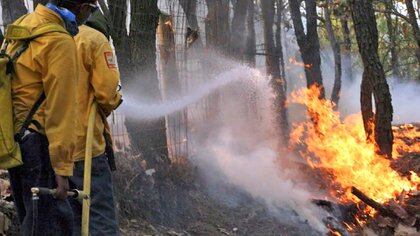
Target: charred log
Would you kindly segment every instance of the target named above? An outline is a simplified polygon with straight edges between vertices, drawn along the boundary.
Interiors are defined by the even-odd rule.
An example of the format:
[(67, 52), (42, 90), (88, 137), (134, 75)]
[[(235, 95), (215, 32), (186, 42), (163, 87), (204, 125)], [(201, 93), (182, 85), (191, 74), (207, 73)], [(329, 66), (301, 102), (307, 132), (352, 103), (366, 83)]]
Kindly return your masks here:
[(366, 204), (370, 206), (376, 210), (381, 214), (384, 216), (389, 217), (390, 217), (402, 220), (398, 215), (389, 209), (385, 207), (381, 204), (370, 198), (361, 191), (355, 187), (352, 187), (352, 194), (359, 198), (362, 201)]

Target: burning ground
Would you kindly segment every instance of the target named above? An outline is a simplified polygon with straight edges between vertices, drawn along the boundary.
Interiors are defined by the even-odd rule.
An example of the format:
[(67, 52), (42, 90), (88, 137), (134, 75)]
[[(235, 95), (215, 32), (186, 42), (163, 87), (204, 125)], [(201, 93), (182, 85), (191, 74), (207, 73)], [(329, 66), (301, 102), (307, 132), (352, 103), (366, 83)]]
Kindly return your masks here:
[[(409, 227), (414, 232), (420, 228), (419, 209), (419, 186), (420, 182), (418, 165), (420, 150), (419, 146), (420, 130), (418, 125), (401, 125), (393, 128), (395, 138), (393, 155), (394, 159), (390, 160), (377, 154), (373, 143), (366, 141), (361, 115), (356, 114), (345, 117), (342, 122), (339, 112), (334, 111), (334, 104), (327, 100), (319, 100), (319, 90), (315, 87), (299, 90), (292, 94), (290, 102), (300, 104), (306, 107), (310, 117), (309, 121), (294, 125), (292, 136), (292, 146), (312, 169), (307, 171), (319, 178), (314, 182), (319, 184), (320, 189), (324, 190), (328, 196), (324, 201), (314, 201), (322, 206), (327, 206), (337, 222), (326, 222), (334, 234), (359, 233), (367, 227), (375, 228), (376, 232), (382, 235), (388, 235), (393, 233), (403, 225)], [(342, 207), (341, 211), (334, 212), (332, 205)], [(336, 223), (341, 224), (344, 228), (340, 230)], [(327, 203), (333, 201), (334, 204)]]
[[(309, 117), (306, 122), (294, 122), (291, 144), (288, 151), (282, 150), (275, 152), (270, 143), (261, 142), (257, 145), (254, 140), (263, 140), (267, 136), (271, 137), (270, 126), (264, 129), (263, 122), (257, 124), (262, 129), (261, 133), (254, 130), (251, 135), (244, 137), (237, 134), (253, 127), (239, 125), (240, 132), (230, 125), (230, 130), (223, 126), (222, 132), (218, 130), (208, 133), (207, 141), (199, 149), (200, 156), (194, 156), (189, 163), (178, 163), (172, 167), (170, 178), (162, 177), (164, 181), (157, 181), (157, 175), (151, 184), (146, 176), (137, 186), (157, 186), (165, 195), (137, 209), (152, 215), (143, 217), (154, 220), (127, 222), (126, 233), (134, 235), (139, 232), (156, 235), (163, 234), (188, 235), (357, 235), (373, 233), (377, 235), (416, 235), (419, 228), (419, 204), (420, 132), (420, 126), (416, 124), (407, 124), (394, 126), (394, 159), (390, 160), (376, 154), (374, 145), (366, 141), (360, 114), (341, 117), (329, 100), (318, 100), (317, 89), (295, 91), (289, 99), (290, 105), (298, 104), (318, 118), (316, 127)], [(142, 193), (151, 191), (144, 189), (138, 191), (136, 199), (149, 198)], [(327, 231), (320, 229), (314, 217), (319, 219)], [(161, 219), (152, 219), (159, 214)], [(241, 123), (237, 119), (233, 119), (237, 123)], [(228, 118), (224, 121), (230, 124)]]

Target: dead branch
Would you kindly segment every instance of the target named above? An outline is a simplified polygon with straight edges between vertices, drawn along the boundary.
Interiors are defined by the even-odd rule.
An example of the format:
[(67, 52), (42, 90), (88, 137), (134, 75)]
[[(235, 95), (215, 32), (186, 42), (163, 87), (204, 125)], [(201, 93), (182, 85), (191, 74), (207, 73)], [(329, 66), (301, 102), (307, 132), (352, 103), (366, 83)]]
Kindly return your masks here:
[(395, 218), (399, 220), (404, 220), (399, 217), (399, 216), (389, 209), (385, 207), (381, 204), (377, 202), (365, 195), (365, 194), (355, 187), (352, 187), (352, 194), (359, 198), (362, 201), (376, 210), (381, 214), (384, 216)]

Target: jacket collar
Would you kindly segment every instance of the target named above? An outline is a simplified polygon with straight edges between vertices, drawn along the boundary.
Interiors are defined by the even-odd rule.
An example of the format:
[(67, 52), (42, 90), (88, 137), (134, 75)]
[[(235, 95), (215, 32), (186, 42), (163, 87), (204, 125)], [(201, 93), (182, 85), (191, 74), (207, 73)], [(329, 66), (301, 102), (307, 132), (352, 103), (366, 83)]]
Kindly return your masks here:
[(57, 13), (50, 9), (46, 7), (39, 3), (34, 12), (44, 17), (54, 23), (60, 24), (61, 26), (65, 27), (65, 25), (64, 21)]

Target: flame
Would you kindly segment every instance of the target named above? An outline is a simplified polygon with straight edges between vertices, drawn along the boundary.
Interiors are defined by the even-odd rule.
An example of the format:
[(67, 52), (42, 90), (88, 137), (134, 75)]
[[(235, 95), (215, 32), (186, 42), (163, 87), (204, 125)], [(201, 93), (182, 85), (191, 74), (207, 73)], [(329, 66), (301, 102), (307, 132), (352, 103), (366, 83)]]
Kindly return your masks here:
[(167, 25), (171, 27), (172, 27), (172, 24), (171, 20), (167, 20), (165, 23), (165, 25)]
[(302, 62), (297, 61), (296, 58), (292, 57), (289, 58), (289, 63), (296, 66), (305, 68), (309, 69), (313, 67), (312, 64), (306, 64)]
[(330, 231), (329, 235), (332, 236), (342, 236), (342, 235), (339, 231), (332, 229), (330, 229)]
[[(418, 184), (420, 184), (419, 178), (413, 172), (411, 180), (400, 176), (397, 172), (390, 167), (390, 160), (376, 154), (374, 144), (366, 141), (366, 136), (364, 131), (362, 119), (360, 114), (351, 115), (341, 121), (339, 113), (333, 109), (334, 105), (331, 101), (318, 99), (320, 92), (318, 88), (314, 86), (309, 89), (304, 89), (293, 92), (291, 96), (291, 102), (301, 104), (306, 106), (312, 119), (316, 118), (315, 122), (309, 121), (298, 124), (294, 124), (294, 128), (291, 134), (291, 144), (295, 146), (302, 144), (306, 145), (305, 151), (301, 151), (302, 156), (304, 157), (311, 167), (316, 168), (325, 169), (332, 172), (334, 179), (334, 183), (340, 185), (344, 191), (338, 191), (334, 189), (334, 196), (343, 201), (347, 201), (360, 202), (360, 200), (353, 196), (350, 191), (351, 186), (356, 187), (377, 202), (383, 203), (394, 198), (403, 191), (415, 190)], [(396, 150), (403, 144), (397, 144)]]

